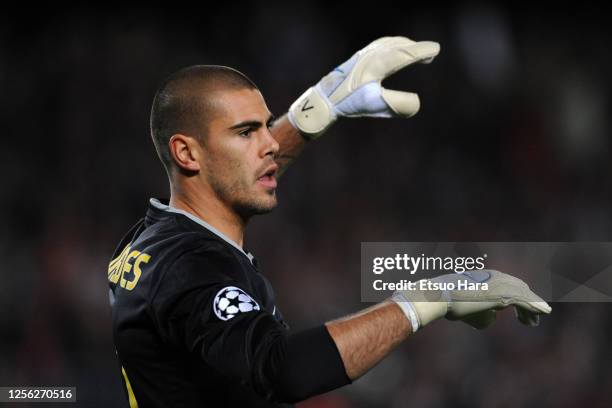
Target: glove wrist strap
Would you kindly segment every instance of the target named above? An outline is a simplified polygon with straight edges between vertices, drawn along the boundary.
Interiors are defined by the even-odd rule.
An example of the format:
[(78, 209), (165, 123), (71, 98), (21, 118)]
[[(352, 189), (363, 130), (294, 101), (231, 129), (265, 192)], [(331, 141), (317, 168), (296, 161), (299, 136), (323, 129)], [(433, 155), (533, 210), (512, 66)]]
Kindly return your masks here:
[(401, 292), (397, 292), (392, 296), (391, 300), (395, 302), (401, 309), (410, 323), (412, 327), (412, 333), (415, 333), (419, 328), (419, 321), (418, 316), (415, 310), (412, 305), (405, 297)]
[(330, 103), (315, 87), (311, 87), (290, 106), (288, 117), (291, 124), (309, 139), (315, 139), (323, 134), (332, 123), (336, 120), (336, 116)]

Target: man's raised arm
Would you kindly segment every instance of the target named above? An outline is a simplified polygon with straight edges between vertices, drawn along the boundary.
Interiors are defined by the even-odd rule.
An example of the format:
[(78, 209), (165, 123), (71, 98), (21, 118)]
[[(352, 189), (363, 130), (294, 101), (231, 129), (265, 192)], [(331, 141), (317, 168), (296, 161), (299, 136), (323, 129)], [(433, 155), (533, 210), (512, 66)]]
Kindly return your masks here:
[(420, 107), (419, 96), (414, 93), (384, 89), (381, 84), (383, 80), (399, 70), (414, 63), (429, 63), (438, 55), (440, 48), (438, 43), (428, 41), (416, 42), (404, 37), (382, 37), (371, 43), (324, 77), (314, 86), (310, 88), (291, 105), (288, 114), (278, 120), (271, 131), (280, 146), (277, 160), (281, 174), (299, 154), (307, 141), (318, 138), (340, 117), (377, 117), (381, 118), (402, 117), (410, 117), (416, 114)]

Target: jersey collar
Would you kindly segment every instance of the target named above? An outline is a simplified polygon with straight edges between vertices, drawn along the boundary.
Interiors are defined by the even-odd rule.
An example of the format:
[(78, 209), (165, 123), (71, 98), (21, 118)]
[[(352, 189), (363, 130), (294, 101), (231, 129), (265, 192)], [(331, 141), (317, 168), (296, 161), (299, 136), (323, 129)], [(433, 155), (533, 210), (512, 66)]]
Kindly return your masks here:
[(171, 206), (161, 203), (158, 199), (154, 198), (150, 198), (150, 204), (154, 207), (160, 210), (168, 212), (181, 214), (187, 217), (193, 221), (207, 229), (212, 233), (216, 235), (237, 249), (247, 257), (252, 264), (254, 258), (252, 254), (244, 251), (237, 243), (215, 228), (203, 220), (193, 214), (180, 209), (175, 208)]

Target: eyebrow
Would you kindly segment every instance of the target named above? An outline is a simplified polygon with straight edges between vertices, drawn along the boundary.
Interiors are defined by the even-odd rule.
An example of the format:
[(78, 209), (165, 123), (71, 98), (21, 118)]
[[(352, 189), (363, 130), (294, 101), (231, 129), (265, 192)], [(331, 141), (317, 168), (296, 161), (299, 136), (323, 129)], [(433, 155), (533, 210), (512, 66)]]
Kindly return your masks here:
[[(248, 120), (235, 124), (228, 128), (231, 130), (233, 130), (246, 127), (251, 127), (256, 129), (262, 126), (262, 122), (254, 120)], [(271, 125), (276, 119), (274, 115), (270, 114), (268, 119), (266, 122), (267, 125)]]

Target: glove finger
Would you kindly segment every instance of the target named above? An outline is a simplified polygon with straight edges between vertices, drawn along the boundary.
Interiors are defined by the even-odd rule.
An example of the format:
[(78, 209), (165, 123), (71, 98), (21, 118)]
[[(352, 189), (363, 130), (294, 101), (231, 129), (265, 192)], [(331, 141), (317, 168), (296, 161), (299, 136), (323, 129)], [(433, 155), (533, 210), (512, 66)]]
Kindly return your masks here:
[(537, 295), (533, 294), (534, 297), (541, 300), (532, 301), (523, 301), (515, 303), (515, 313), (519, 321), (527, 326), (534, 327), (539, 325), (539, 314), (549, 314), (552, 309), (546, 302), (542, 300)]
[(416, 114), (420, 108), (420, 100), (417, 94), (409, 92), (390, 90), (383, 88), (381, 96), (392, 111), (397, 115), (403, 117), (410, 117)]
[(361, 84), (376, 81), (381, 81), (401, 69), (416, 62), (431, 62), (435, 56), (439, 54), (440, 48), (438, 43), (429, 41), (415, 42), (404, 37), (393, 37), (384, 40), (374, 46), (370, 45), (357, 54), (360, 59), (353, 78), (353, 86), (358, 88)]
[(496, 319), (496, 310), (485, 310), (485, 311), (469, 315), (462, 319), (461, 320), (467, 324), (477, 329), (481, 330), (486, 328), (492, 324)]
[(383, 61), (386, 62), (385, 71), (381, 73), (383, 79), (403, 68), (414, 63), (430, 63), (440, 53), (440, 46), (438, 42), (428, 41), (414, 42), (402, 37), (396, 37), (393, 42), (385, 45), (389, 51), (383, 55)]
[(533, 312), (541, 314), (550, 314), (552, 310), (552, 309), (548, 303), (542, 300), (538, 300), (540, 301), (533, 301), (527, 302), (528, 306), (529, 306), (528, 309)]
[(516, 316), (521, 323), (530, 327), (535, 327), (539, 325), (539, 314), (530, 311), (518, 306), (514, 306)]
[(530, 289), (526, 283), (517, 278), (495, 270), (489, 270), (491, 277), (490, 282), (497, 282), (499, 287), (504, 289), (497, 291), (502, 295), (502, 303), (506, 306), (511, 305), (515, 305), (525, 309), (533, 313), (542, 314), (549, 314), (552, 309), (548, 303)]
[(415, 62), (427, 64), (432, 62), (437, 55), (438, 55), (440, 51), (440, 47), (439, 43), (431, 41), (423, 41), (417, 43), (410, 47), (410, 51), (415, 57)]
[(514, 303), (516, 305), (529, 311), (534, 313), (543, 314), (549, 314), (552, 310), (549, 304), (539, 296), (532, 291), (527, 287), (524, 291), (523, 296), (520, 296), (524, 299)]

